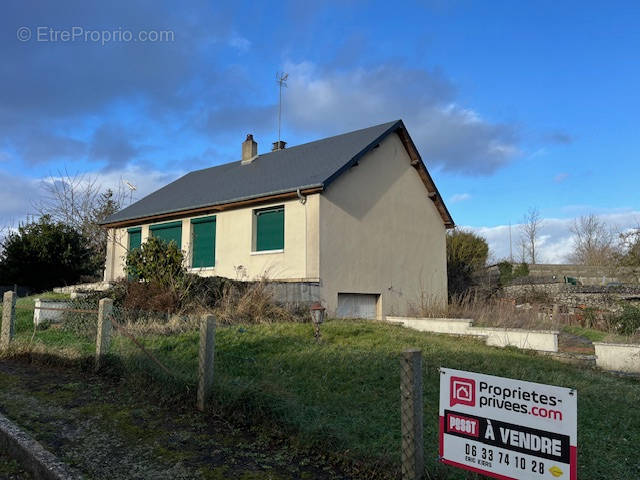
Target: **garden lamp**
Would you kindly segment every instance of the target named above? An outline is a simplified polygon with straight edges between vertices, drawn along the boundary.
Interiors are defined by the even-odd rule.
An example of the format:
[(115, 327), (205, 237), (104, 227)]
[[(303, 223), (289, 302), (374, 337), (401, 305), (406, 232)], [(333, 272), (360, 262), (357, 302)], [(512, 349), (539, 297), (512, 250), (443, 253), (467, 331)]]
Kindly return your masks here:
[(315, 302), (315, 303), (311, 305), (310, 310), (311, 314), (311, 318), (314, 326), (314, 335), (317, 341), (321, 340), (320, 339), (320, 326), (323, 322), (326, 309), (319, 302)]

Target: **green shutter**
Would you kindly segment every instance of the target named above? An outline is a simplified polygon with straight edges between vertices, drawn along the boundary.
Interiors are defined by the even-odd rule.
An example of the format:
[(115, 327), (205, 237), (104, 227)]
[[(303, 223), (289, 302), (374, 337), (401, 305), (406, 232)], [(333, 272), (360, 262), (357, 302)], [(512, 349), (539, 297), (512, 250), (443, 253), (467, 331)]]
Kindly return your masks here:
[(280, 207), (276, 209), (264, 210), (256, 212), (256, 251), (277, 250), (284, 249), (284, 208)]
[(192, 226), (192, 248), (193, 252), (192, 263), (192, 267), (196, 268), (209, 267), (215, 266), (215, 250), (216, 228), (216, 217), (210, 217), (200, 218), (191, 220)]
[(141, 246), (141, 227), (133, 228), (128, 229), (128, 234), (129, 238), (128, 242), (128, 246), (129, 252)]
[(175, 242), (178, 248), (181, 249), (182, 225), (182, 221), (172, 222), (150, 226), (150, 232), (152, 236), (168, 243)]

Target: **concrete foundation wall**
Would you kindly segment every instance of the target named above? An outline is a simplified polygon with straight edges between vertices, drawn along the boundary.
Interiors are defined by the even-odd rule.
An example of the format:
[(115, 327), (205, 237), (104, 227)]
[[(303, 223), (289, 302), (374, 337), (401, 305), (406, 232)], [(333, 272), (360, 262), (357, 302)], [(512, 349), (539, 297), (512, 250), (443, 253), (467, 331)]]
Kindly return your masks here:
[(462, 319), (398, 317), (389, 316), (385, 319), (390, 322), (399, 323), (408, 328), (426, 332), (477, 336), (485, 338), (487, 345), (503, 347), (510, 346), (525, 349), (549, 352), (558, 352), (558, 331), (552, 331), (498, 328), (482, 327), (472, 327), (472, 320)]
[(618, 371), (634, 373), (640, 373), (640, 345), (634, 344), (618, 344), (594, 342), (596, 361), (597, 366), (606, 370)]
[(271, 282), (267, 284), (266, 290), (273, 295), (274, 300), (278, 302), (290, 305), (303, 304), (310, 304), (321, 300), (321, 291), (319, 283), (285, 282)]

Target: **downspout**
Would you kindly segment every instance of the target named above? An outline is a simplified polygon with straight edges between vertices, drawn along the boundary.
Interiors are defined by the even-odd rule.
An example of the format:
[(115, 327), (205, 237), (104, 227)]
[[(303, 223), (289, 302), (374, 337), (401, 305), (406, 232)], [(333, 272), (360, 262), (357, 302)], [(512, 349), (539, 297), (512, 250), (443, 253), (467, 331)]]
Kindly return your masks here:
[(304, 278), (306, 279), (308, 276), (308, 257), (307, 259), (308, 251), (308, 231), (307, 210), (306, 206), (307, 198), (301, 194), (300, 187), (296, 191), (296, 192), (300, 202), (304, 207), (304, 215), (305, 219), (304, 226), (305, 231), (304, 232), (304, 267), (305, 265), (304, 272)]
[(296, 192), (300, 202), (304, 205), (305, 204), (307, 200), (306, 197), (301, 194), (301, 192), (300, 188), (297, 188)]

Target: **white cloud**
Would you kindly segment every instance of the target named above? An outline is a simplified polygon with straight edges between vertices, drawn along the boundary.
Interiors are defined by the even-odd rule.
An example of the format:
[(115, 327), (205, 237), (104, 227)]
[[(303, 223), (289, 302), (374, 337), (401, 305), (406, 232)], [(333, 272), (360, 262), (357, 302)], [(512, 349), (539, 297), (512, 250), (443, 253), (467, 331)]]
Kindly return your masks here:
[(564, 181), (570, 176), (568, 173), (562, 172), (563, 173), (558, 173), (554, 178), (554, 182), (559, 183), (563, 182)]
[(228, 44), (232, 47), (236, 49), (241, 53), (245, 53), (249, 50), (251, 46), (251, 42), (246, 38), (238, 35), (234, 35), (228, 40)]
[[(45, 193), (42, 183), (59, 180), (61, 177), (51, 176), (39, 178), (31, 178), (8, 174), (0, 171), (0, 183), (4, 186), (0, 191), (0, 230), (10, 227), (14, 227), (24, 220), (29, 216), (36, 216), (36, 210), (34, 206), (42, 199)], [(84, 174), (87, 179), (91, 178), (96, 180), (96, 184), (100, 186), (102, 190), (109, 188), (115, 191), (124, 188), (128, 193), (129, 189), (122, 184), (124, 179), (137, 187), (132, 196), (132, 201), (138, 200), (161, 187), (185, 173), (180, 171), (169, 171), (153, 170), (138, 166), (130, 166), (119, 171), (101, 172), (88, 172)], [(127, 193), (126, 201), (129, 202), (129, 194)]]
[(319, 134), (334, 134), (402, 118), (428, 164), (441, 166), (445, 170), (475, 175), (489, 174), (505, 165), (520, 154), (517, 131), (513, 125), (492, 122), (484, 118), (476, 111), (463, 107), (456, 102), (454, 85), (439, 72), (410, 68), (402, 64), (388, 63), (369, 68), (359, 67), (348, 70), (326, 70), (310, 62), (290, 63), (284, 64), (289, 78), (284, 107), (286, 123), (301, 131), (313, 131)]
[[(573, 237), (570, 230), (574, 218), (545, 218), (541, 226), (538, 247), (539, 263), (567, 263), (573, 248)], [(490, 227), (465, 227), (483, 236), (489, 244), (492, 262), (510, 258), (509, 228), (508, 224)], [(600, 214), (599, 218), (616, 231), (625, 231), (640, 224), (640, 211), (634, 210), (628, 210), (623, 212), (612, 212)], [(520, 243), (520, 224), (513, 224), (511, 228), (511, 236), (513, 256), (516, 261), (521, 258)]]
[(459, 194), (455, 194), (450, 197), (449, 202), (453, 204), (468, 200), (472, 197), (469, 193), (457, 193)]

